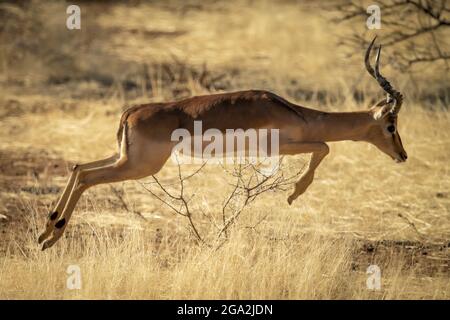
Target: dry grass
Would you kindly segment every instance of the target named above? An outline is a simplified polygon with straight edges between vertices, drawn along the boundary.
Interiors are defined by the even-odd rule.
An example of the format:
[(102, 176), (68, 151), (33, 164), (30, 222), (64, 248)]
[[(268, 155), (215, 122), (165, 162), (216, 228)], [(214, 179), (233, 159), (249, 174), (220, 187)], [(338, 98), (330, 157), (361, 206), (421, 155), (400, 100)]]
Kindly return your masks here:
[[(273, 90), (303, 105), (301, 92), (314, 92), (306, 104), (328, 110), (359, 110), (370, 104), (376, 87), (363, 72), (360, 60), (345, 60), (339, 48), (335, 50), (335, 34), (346, 31), (328, 23), (323, 15), (312, 13), (310, 6), (266, 1), (232, 10), (232, 5), (217, 3), (210, 8), (184, 5), (172, 2), (134, 7), (122, 5), (91, 5), (84, 12), (98, 15), (96, 36), (84, 32), (85, 49), (73, 56), (70, 50), (54, 54), (70, 54), (70, 70), (54, 72), (55, 65), (33, 69), (28, 61), (28, 74), (24, 75), (22, 66), (17, 74), (11, 66), (2, 69), (0, 95), (0, 134), (5, 138), (0, 141), (0, 213), (8, 218), (0, 220), (0, 299), (65, 299), (143, 299), (450, 299), (450, 293), (450, 192), (449, 156), (450, 143), (448, 103), (422, 100), (421, 93), (433, 95), (448, 75), (440, 71), (409, 75), (393, 75), (389, 67), (385, 71), (407, 96), (399, 121), (399, 130), (409, 157), (407, 164), (398, 165), (372, 147), (362, 143), (344, 142), (331, 144), (331, 153), (322, 164), (310, 189), (291, 206), (287, 206), (286, 193), (266, 194), (244, 213), (224, 246), (212, 249), (196, 245), (183, 222), (153, 198), (135, 181), (115, 185), (130, 210), (141, 212), (145, 220), (126, 210), (108, 185), (88, 190), (79, 203), (65, 237), (53, 249), (41, 252), (35, 239), (67, 177), (69, 163), (89, 161), (109, 155), (115, 146), (115, 134), (121, 109), (125, 103), (174, 99), (181, 96), (219, 90), (214, 86), (206, 86), (198, 79), (205, 61), (212, 77), (223, 74), (225, 78), (217, 83), (229, 90), (257, 87)], [(217, 217), (227, 176), (220, 169), (211, 165), (187, 187), (196, 193), (195, 201), (201, 209)], [(379, 265), (382, 272), (382, 291), (371, 291), (366, 288), (366, 268), (371, 264)], [(80, 265), (82, 273), (82, 290), (66, 289), (67, 267), (72, 264)], [(55, 27), (55, 16), (41, 32), (57, 39), (68, 32)], [(169, 164), (157, 175), (167, 182), (176, 176), (176, 168)], [(198, 211), (195, 216), (203, 232), (213, 229)], [(60, 85), (53, 83), (62, 73), (74, 77)], [(306, 157), (289, 158), (290, 164), (302, 166)], [(353, 90), (360, 90), (365, 98), (361, 101), (353, 100)], [(169, 65), (176, 79), (171, 81), (165, 69)], [(6, 43), (0, 47), (3, 56), (10, 49)], [(125, 81), (131, 81), (136, 85), (128, 90)], [(319, 90), (326, 92), (326, 100), (317, 95)], [(56, 4), (45, 9), (55, 13)], [(139, 71), (143, 64), (147, 65), (144, 75)]]

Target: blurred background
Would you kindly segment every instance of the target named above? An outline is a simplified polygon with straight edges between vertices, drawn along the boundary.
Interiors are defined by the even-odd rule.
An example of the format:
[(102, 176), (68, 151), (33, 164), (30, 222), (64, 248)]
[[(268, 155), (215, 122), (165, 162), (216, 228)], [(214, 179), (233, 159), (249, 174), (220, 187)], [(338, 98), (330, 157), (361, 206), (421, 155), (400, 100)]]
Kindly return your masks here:
[[(450, 0), (380, 0), (381, 29), (367, 28), (368, 10), (373, 1), (192, 1), (76, 1), (81, 10), (81, 30), (66, 28), (68, 1), (4, 1), (0, 2), (0, 217), (0, 298), (252, 298), (256, 299), (377, 298), (450, 298), (450, 242), (450, 126)], [(383, 46), (381, 69), (384, 76), (406, 97), (399, 118), (399, 130), (410, 159), (400, 167), (372, 147), (364, 144), (347, 142), (332, 145), (331, 153), (318, 170), (312, 187), (290, 208), (286, 202), (288, 192), (265, 195), (241, 216), (222, 249), (212, 252), (193, 243), (189, 228), (135, 181), (92, 188), (80, 200), (64, 240), (42, 254), (35, 240), (65, 184), (72, 165), (109, 156), (116, 148), (115, 134), (122, 110), (133, 104), (177, 100), (195, 95), (251, 89), (266, 89), (302, 106), (331, 111), (365, 110), (385, 95), (363, 67), (365, 49), (375, 35)], [(202, 234), (210, 234), (219, 220), (227, 183), (221, 168), (207, 167), (204, 175), (189, 185), (196, 192), (194, 217)], [(76, 261), (84, 269), (85, 288), (77, 293), (65, 290), (65, 265)], [(365, 289), (366, 269), (369, 264), (379, 264), (384, 275), (382, 292), (371, 292)], [(172, 182), (178, 172), (169, 164), (157, 175), (167, 182)], [(306, 165), (307, 155), (288, 160), (296, 169)]]
[(80, 1), (81, 15), (81, 30), (67, 30), (66, 25), (68, 3), (63, 2), (41, 1), (3, 2), (0, 8), (1, 20), (1, 81), (3, 86), (22, 86), (26, 88), (50, 87), (52, 91), (65, 88), (68, 96), (79, 95), (106, 96), (120, 90), (120, 98), (127, 101), (141, 97), (170, 99), (189, 96), (197, 93), (242, 88), (264, 88), (281, 92), (297, 99), (307, 100), (318, 94), (323, 99), (341, 98), (349, 92), (359, 98), (361, 91), (378, 90), (362, 67), (363, 55), (368, 42), (376, 35), (384, 47), (382, 62), (383, 70), (409, 96), (434, 102), (437, 97), (444, 105), (448, 98), (449, 50), (449, 16), (448, 1), (398, 1), (380, 1), (381, 29), (368, 30), (366, 23), (370, 1), (328, 1), (324, 4), (313, 1), (209, 1), (202, 3), (195, 1)]

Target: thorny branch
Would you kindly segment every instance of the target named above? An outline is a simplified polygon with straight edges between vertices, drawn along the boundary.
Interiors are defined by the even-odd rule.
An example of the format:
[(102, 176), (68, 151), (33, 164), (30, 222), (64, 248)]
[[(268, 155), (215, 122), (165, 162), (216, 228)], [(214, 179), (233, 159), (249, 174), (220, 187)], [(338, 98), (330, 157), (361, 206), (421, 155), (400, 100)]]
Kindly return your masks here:
[[(200, 231), (197, 225), (199, 219), (204, 218), (203, 223), (208, 222), (216, 229), (215, 233), (209, 232), (208, 240), (212, 240), (220, 246), (225, 243), (228, 238), (228, 231), (238, 220), (247, 207), (261, 195), (267, 192), (284, 191), (290, 185), (296, 182), (301, 174), (303, 168), (295, 172), (291, 175), (286, 176), (283, 170), (283, 158), (279, 158), (277, 168), (268, 173), (264, 173), (257, 165), (251, 163), (239, 164), (233, 164), (231, 172), (223, 165), (224, 172), (234, 181), (232, 183), (228, 183), (231, 187), (231, 191), (225, 195), (220, 208), (221, 222), (217, 223), (216, 219), (210, 213), (206, 213), (201, 207), (192, 202), (196, 194), (188, 194), (186, 185), (186, 181), (200, 174), (206, 163), (205, 162), (196, 170), (191, 174), (183, 176), (180, 164), (178, 162), (177, 186), (170, 189), (155, 176), (152, 176), (153, 181), (149, 183), (141, 183), (144, 189), (170, 209), (174, 213), (186, 219), (188, 225), (198, 243), (211, 247), (210, 243)], [(256, 228), (267, 216), (267, 213), (263, 218), (258, 221), (252, 228)]]
[(112, 185), (110, 185), (110, 188), (113, 193), (119, 200), (121, 204), (123, 209), (134, 214), (144, 221), (146, 221), (146, 219), (142, 214), (141, 212), (134, 210), (130, 209), (127, 204), (123, 197), (122, 192), (117, 189)]

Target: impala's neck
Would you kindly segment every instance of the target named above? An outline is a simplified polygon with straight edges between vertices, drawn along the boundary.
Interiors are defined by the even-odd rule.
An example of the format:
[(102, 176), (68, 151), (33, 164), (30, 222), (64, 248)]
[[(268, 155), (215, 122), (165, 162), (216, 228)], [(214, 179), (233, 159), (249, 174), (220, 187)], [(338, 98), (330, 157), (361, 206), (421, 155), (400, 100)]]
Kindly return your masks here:
[(344, 140), (367, 141), (369, 130), (374, 122), (372, 115), (368, 111), (363, 112), (323, 113), (311, 122), (311, 128), (316, 137), (320, 137), (322, 141), (340, 141)]

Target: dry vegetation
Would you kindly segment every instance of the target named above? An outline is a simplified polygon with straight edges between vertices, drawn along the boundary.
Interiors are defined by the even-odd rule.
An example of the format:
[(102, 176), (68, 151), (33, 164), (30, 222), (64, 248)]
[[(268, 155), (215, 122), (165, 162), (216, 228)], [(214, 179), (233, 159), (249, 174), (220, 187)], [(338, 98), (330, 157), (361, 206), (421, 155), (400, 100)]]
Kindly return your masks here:
[[(362, 56), (346, 57), (344, 48), (337, 46), (337, 35), (346, 33), (349, 27), (330, 23), (331, 12), (322, 11), (311, 4), (229, 1), (211, 3), (166, 1), (138, 5), (82, 3), (82, 31), (70, 31), (65, 28), (65, 5), (61, 3), (34, 1), (28, 6), (0, 3), (2, 18), (0, 53), (0, 198), (0, 299), (67, 299), (138, 299), (211, 298), (242, 299), (450, 299), (450, 293), (450, 116), (448, 110), (450, 100), (449, 73), (445, 65), (437, 63), (424, 69), (419, 66), (402, 75), (388, 66), (383, 66), (384, 73), (405, 93), (406, 101), (400, 114), (399, 128), (410, 159), (401, 166), (365, 143), (344, 142), (331, 144), (331, 153), (317, 171), (316, 178), (310, 189), (291, 206), (286, 203), (287, 192), (268, 192), (248, 207), (230, 231), (227, 242), (218, 248), (198, 245), (185, 222), (148, 193), (142, 185), (152, 179), (96, 187), (87, 191), (79, 203), (64, 238), (50, 250), (41, 252), (36, 240), (45, 218), (63, 187), (71, 165), (109, 155), (116, 145), (114, 140), (120, 114), (125, 105), (146, 101), (165, 101), (202, 93), (257, 88), (269, 89), (297, 103), (326, 110), (356, 110), (368, 107), (381, 93), (363, 69)], [(203, 234), (215, 233), (214, 224), (219, 219), (230, 176), (219, 166), (207, 166), (185, 186), (194, 197), (194, 218)], [(382, 291), (371, 291), (366, 288), (366, 269), (371, 264), (379, 265), (382, 272)], [(81, 290), (66, 290), (66, 269), (72, 263), (81, 267), (83, 285)], [(167, 185), (177, 179), (177, 167), (169, 163), (157, 176)], [(290, 168), (302, 168), (307, 157), (288, 158)], [(186, 167), (186, 174), (197, 168)], [(355, 23), (351, 28), (366, 28)]]

